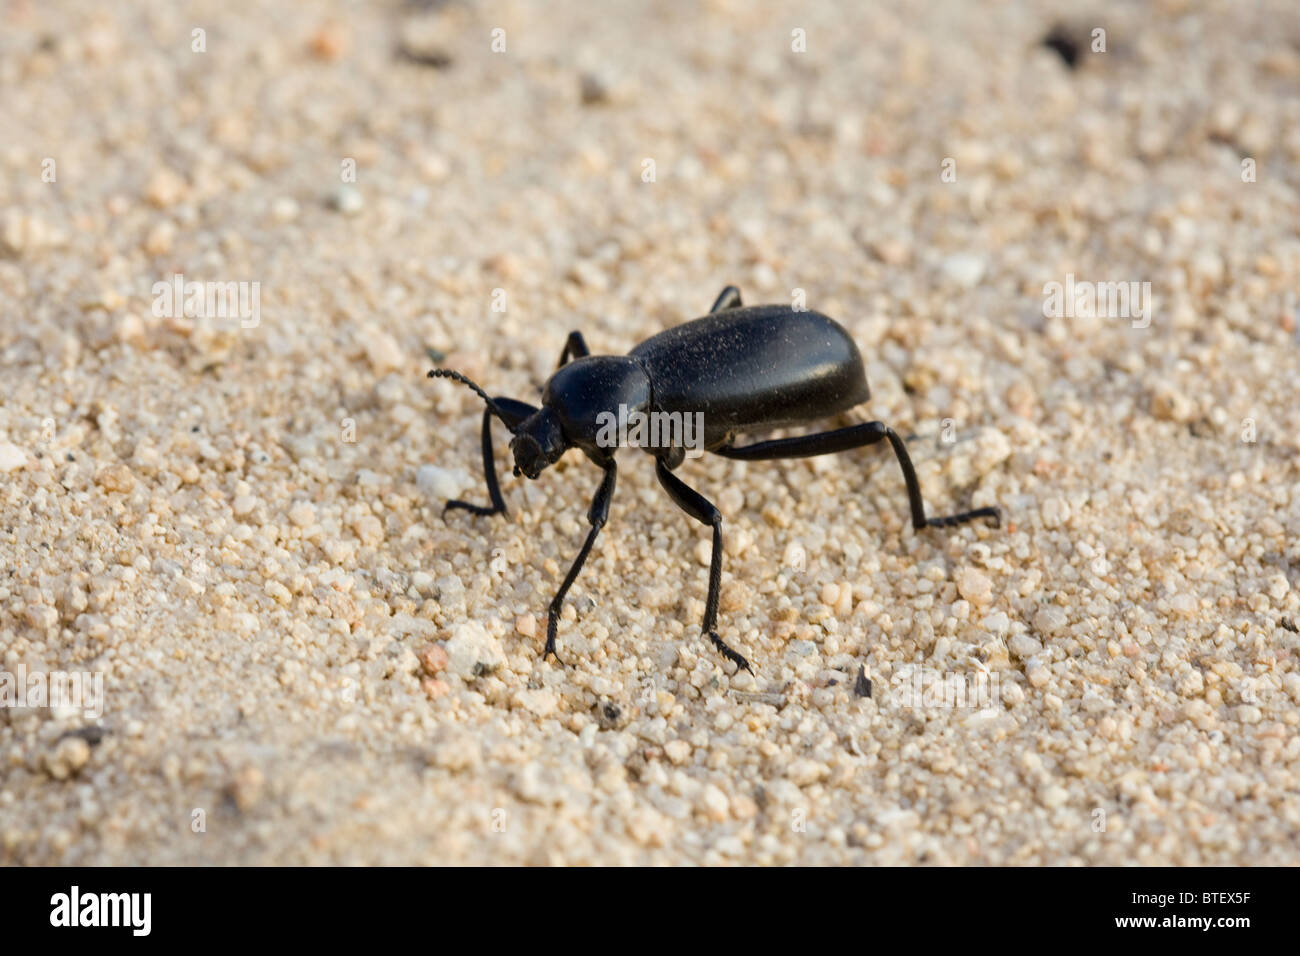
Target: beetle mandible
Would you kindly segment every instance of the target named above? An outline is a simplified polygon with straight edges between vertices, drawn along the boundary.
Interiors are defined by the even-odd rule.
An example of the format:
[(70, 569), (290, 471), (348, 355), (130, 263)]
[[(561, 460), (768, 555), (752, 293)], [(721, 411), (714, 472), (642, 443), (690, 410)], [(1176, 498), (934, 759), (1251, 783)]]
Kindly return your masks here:
[[(1000, 509), (988, 506), (944, 517), (927, 518), (917, 477), (902, 438), (885, 423), (873, 421), (811, 434), (735, 446), (738, 433), (800, 425), (839, 414), (869, 399), (862, 355), (845, 329), (824, 314), (777, 305), (743, 307), (739, 289), (728, 285), (717, 298), (708, 315), (661, 332), (636, 346), (627, 356), (591, 355), (580, 332), (570, 332), (556, 370), (545, 385), (540, 407), (506, 397), (493, 397), (460, 373), (446, 369), (431, 370), (428, 377), (448, 377), (471, 388), (486, 402), (480, 437), (489, 506), (449, 499), (443, 510), (463, 509), (480, 516), (506, 513), (493, 459), (491, 420), (494, 415), (510, 430), (515, 475), (535, 479), (570, 448), (578, 448), (605, 473), (588, 512), (590, 531), (549, 607), (544, 658), (556, 654), (556, 636), (560, 609), (607, 519), (615, 485), (617, 443), (601, 442), (602, 424), (618, 412), (703, 414), (703, 449), (727, 458), (750, 461), (818, 456), (888, 441), (903, 473), (914, 528), (949, 527), (987, 516), (1000, 526)], [(643, 448), (654, 456), (657, 479), (675, 503), (691, 517), (712, 529), (712, 548), (702, 632), (725, 658), (754, 674), (747, 659), (724, 642), (716, 631), (721, 579), (722, 517), (717, 508), (673, 473), (687, 455), (681, 441), (661, 441)]]

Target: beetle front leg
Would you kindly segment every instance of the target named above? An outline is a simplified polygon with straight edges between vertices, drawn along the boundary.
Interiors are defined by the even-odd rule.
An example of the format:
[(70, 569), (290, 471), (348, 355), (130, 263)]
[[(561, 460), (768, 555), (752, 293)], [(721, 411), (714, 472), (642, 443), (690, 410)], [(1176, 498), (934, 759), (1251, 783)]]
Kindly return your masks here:
[[(492, 413), (490, 409), (484, 409), (481, 437), (484, 474), (491, 505), (481, 506), (455, 499), (446, 501), (443, 511), (444, 517), (448, 510), (462, 509), (481, 516), (486, 516), (506, 513), (507, 509), (500, 491), (495, 468), (491, 430)], [(494, 399), (499, 408), (511, 419), (507, 424), (512, 429), (537, 411), (536, 407), (520, 401), (501, 397)]]
[(616, 465), (612, 457), (605, 466), (604, 477), (593, 498), (588, 517), (591, 528), (581, 549), (548, 609), (547, 637), (543, 658), (554, 655), (559, 663), (563, 664), (556, 652), (556, 638), (559, 616), (565, 596), (576, 579), (592, 548), (599, 532), (607, 520), (616, 480)]
[(714, 505), (675, 476), (663, 461), (656, 459), (656, 472), (658, 479), (675, 503), (689, 515), (704, 524), (712, 527), (712, 545), (707, 599), (702, 631), (724, 657), (752, 674), (753, 670), (746, 658), (728, 646), (716, 632), (717, 615), (720, 599), (722, 540), (721, 529), (722, 515)]

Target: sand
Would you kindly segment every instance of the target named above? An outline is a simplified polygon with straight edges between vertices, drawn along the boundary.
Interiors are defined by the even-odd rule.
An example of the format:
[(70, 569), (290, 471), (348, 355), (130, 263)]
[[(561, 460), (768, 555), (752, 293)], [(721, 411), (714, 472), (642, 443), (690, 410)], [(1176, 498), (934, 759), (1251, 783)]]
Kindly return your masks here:
[[(1291, 2), (1098, 4), (1063, 26), (1078, 42), (1075, 69), (1040, 41), (1058, 20), (1051, 3), (602, 4), (601, 11), (536, 4), (158, 3), (8, 3), (0, 32), (0, 673), (100, 675), (102, 715), (74, 706), (0, 706), (0, 861), (12, 864), (632, 864), (1294, 864), (1300, 845), (1300, 564), (1296, 410), (1300, 25)], [(503, 477), (508, 517), (440, 516), (448, 494), (482, 500), (478, 400), (467, 390), (423, 377), (436, 356), (498, 393), (534, 401), (572, 328), (609, 353), (701, 313), (733, 281), (749, 302), (800, 302), (840, 320), (863, 349), (874, 397), (845, 420), (883, 419), (907, 436), (932, 513), (998, 504), (1004, 525), (912, 532), (898, 468), (884, 449), (785, 463), (689, 462), (678, 472), (726, 515), (721, 634), (755, 664), (737, 677), (699, 634), (707, 573), (707, 533), (668, 502), (645, 455), (625, 451), (610, 522), (564, 607), (560, 665), (540, 660), (546, 606), (581, 543), (599, 472), (573, 453), (535, 482)], [(183, 281), (257, 284), (257, 315), (155, 315), (156, 290)], [(1052, 283), (1150, 283), (1149, 312), (1050, 308)]]

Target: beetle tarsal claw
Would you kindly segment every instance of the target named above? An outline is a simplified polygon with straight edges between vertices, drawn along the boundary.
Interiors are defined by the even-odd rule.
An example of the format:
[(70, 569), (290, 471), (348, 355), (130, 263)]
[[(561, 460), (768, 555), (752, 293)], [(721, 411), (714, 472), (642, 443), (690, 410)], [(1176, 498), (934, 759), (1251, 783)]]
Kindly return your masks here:
[(705, 633), (715, 647), (724, 657), (737, 665), (737, 674), (741, 668), (748, 671), (752, 677), (756, 677), (750, 664), (744, 656), (735, 651), (726, 644), (715, 631), (710, 630)]

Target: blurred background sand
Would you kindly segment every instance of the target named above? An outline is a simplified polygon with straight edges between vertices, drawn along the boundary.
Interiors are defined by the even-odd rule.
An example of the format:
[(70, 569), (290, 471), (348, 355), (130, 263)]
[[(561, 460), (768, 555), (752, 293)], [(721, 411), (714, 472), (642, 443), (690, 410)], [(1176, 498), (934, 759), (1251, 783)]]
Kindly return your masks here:
[[(1300, 430), (1296, 429), (1300, 24), (1294, 2), (622, 4), (11, 2), (0, 6), (0, 660), (4, 671), (103, 673), (103, 718), (64, 708), (0, 707), (0, 860), (9, 863), (1290, 863), (1300, 844), (1300, 636)], [(616, 352), (699, 313), (732, 281), (751, 303), (805, 301), (846, 325), (866, 355), (876, 417), (910, 439), (931, 513), (998, 503), (1005, 525), (912, 533), (898, 469), (884, 450), (784, 463), (689, 462), (680, 473), (726, 516), (722, 635), (754, 662), (757, 678), (732, 676), (698, 634), (707, 574), (706, 535), (662, 494), (645, 457), (626, 452), (610, 523), (569, 598), (559, 636), (567, 668), (539, 661), (547, 604), (580, 544), (598, 473), (574, 454), (533, 484), (504, 478), (508, 518), (440, 517), (442, 497), (482, 498), (475, 396), (423, 375), (436, 358), (499, 393), (533, 400), (573, 327), (598, 351)], [(1152, 319), (1044, 315), (1044, 285), (1075, 279), (1152, 283)], [(153, 314), (154, 283), (258, 282), (259, 321)], [(988, 701), (914, 692), (992, 687)], [(874, 681), (870, 700), (854, 693), (860, 666)]]

